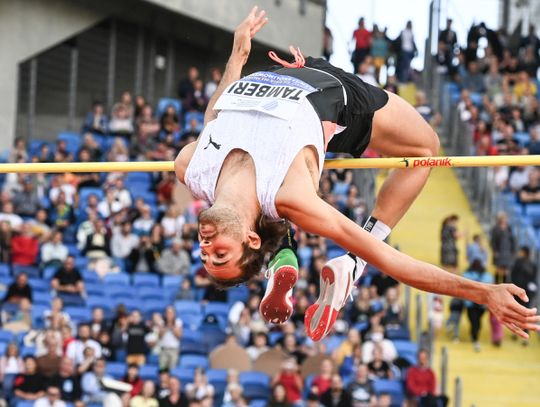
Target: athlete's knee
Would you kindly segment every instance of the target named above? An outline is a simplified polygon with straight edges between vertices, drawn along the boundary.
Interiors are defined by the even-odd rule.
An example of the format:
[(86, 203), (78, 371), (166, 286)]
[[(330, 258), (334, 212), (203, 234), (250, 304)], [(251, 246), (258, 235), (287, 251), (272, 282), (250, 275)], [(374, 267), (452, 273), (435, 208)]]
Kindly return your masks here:
[(418, 149), (418, 156), (424, 156), (429, 157), (438, 155), (440, 147), (440, 143), (439, 138), (437, 134), (430, 126), (426, 126), (424, 131), (425, 133), (422, 138), (422, 145)]

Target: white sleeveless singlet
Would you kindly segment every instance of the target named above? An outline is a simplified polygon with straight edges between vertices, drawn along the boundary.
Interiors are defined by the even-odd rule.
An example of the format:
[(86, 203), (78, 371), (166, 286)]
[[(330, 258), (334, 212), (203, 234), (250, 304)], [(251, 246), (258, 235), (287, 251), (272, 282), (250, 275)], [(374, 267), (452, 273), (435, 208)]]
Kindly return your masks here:
[(323, 131), (320, 119), (309, 101), (304, 97), (299, 100), (296, 106), (289, 106), (285, 119), (262, 111), (245, 109), (239, 110), (228, 110), (223, 103), (217, 118), (207, 124), (200, 136), (197, 147), (185, 173), (185, 183), (194, 197), (213, 204), (215, 200), (214, 194), (220, 172), (224, 161), (230, 152), (235, 149), (243, 150), (251, 156), (255, 166), (257, 196), (264, 215), (276, 220), (280, 219), (275, 204), (275, 198), (295, 157), (305, 146), (312, 146), (316, 149), (319, 160), (319, 176), (323, 169), (325, 152)]

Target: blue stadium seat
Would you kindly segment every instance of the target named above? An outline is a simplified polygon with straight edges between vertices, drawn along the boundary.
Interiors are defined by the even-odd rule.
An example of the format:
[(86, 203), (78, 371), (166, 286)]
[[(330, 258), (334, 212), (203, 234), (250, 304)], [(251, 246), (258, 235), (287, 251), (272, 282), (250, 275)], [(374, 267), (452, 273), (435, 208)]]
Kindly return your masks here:
[(51, 290), (50, 283), (49, 281), (46, 281), (40, 278), (39, 278), (33, 277), (35, 278), (30, 278), (28, 279), (28, 283), (32, 289), (33, 291), (37, 291), (48, 292)]
[(537, 228), (540, 226), (540, 204), (529, 204), (525, 205), (525, 215), (531, 218), (534, 227)]
[(192, 382), (193, 381), (194, 373), (195, 368), (176, 367), (172, 369), (170, 373), (171, 375), (172, 376), (177, 377), (181, 382), (183, 387), (188, 383)]
[(88, 296), (86, 299), (86, 305), (91, 311), (95, 308), (101, 308), (105, 311), (113, 312), (115, 307), (114, 308), (114, 303), (110, 298), (103, 296)]
[(406, 360), (413, 365), (415, 364), (417, 359), (418, 347), (417, 343), (405, 340), (394, 340), (393, 343), (396, 349), (398, 356)]
[(57, 140), (61, 140), (65, 142), (67, 151), (72, 154), (75, 155), (79, 149), (82, 143), (81, 137), (79, 133), (71, 132), (62, 132), (57, 136)]
[(203, 334), (199, 331), (189, 329), (185, 329), (183, 332), (182, 339), (182, 344), (186, 343), (187, 342), (191, 342), (199, 344), (202, 342)]
[(106, 367), (105, 369), (106, 373), (114, 378), (119, 379), (123, 378), (126, 373), (127, 367), (126, 363), (122, 362), (108, 362), (106, 363)]
[(101, 188), (97, 187), (85, 187), (80, 189), (79, 194), (79, 204), (81, 208), (86, 208), (88, 199), (91, 195), (95, 195), (97, 197), (98, 201), (102, 201), (104, 198), (104, 192)]
[(167, 300), (148, 300), (142, 302), (142, 310), (145, 315), (148, 319), (150, 319), (152, 314), (155, 313), (163, 314), (165, 310), (165, 309), (169, 303)]
[(22, 400), (18, 400), (15, 405), (15, 407), (33, 407), (34, 405), (34, 401)]
[(208, 351), (205, 346), (204, 343), (198, 342), (187, 341), (182, 338), (181, 347), (182, 356), (183, 355), (207, 355)]
[(85, 283), (85, 284), (90, 283), (94, 283), (101, 284), (101, 279), (98, 274), (94, 271), (92, 270), (82, 269), (81, 271), (81, 275)]
[(80, 322), (87, 322), (91, 320), (91, 311), (90, 309), (86, 307), (68, 306), (64, 307), (64, 312), (66, 312), (70, 317), (73, 321)]
[(132, 310), (137, 310), (141, 311), (141, 304), (139, 300), (134, 298), (114, 298), (113, 301), (116, 307), (117, 305), (123, 304), (128, 311), (129, 312), (134, 311)]
[(230, 310), (230, 305), (226, 303), (220, 302), (209, 302), (205, 305), (204, 310), (204, 314), (207, 315), (213, 314), (217, 316), (223, 316), (227, 318)]
[(241, 372), (240, 374), (239, 381), (243, 388), (243, 395), (250, 400), (257, 399), (267, 400), (270, 395), (270, 377), (264, 373), (260, 372), (252, 371), (254, 372)]
[(13, 283), (14, 279), (14, 278), (10, 276), (6, 276), (0, 275), (0, 286), (4, 286), (6, 289), (7, 292), (7, 288)]
[(247, 286), (243, 285), (242, 286), (230, 288), (227, 293), (228, 294), (227, 299), (229, 304), (233, 304), (236, 302), (242, 302), (246, 303), (248, 301), (249, 297), (249, 290)]
[(15, 339), (15, 335), (10, 331), (4, 330), (0, 330), (0, 342), (4, 343), (8, 343), (14, 340)]
[(142, 380), (150, 380), (154, 382), (158, 381), (159, 370), (158, 366), (152, 365), (144, 365), (139, 367), (139, 375)]
[(79, 257), (81, 254), (79, 249), (76, 244), (72, 243), (68, 244), (66, 244), (66, 246), (68, 250), (69, 255), (73, 256), (74, 257)]
[(8, 344), (8, 342), (0, 342), (0, 355), (4, 356), (3, 355), (5, 354)]
[(183, 276), (171, 275), (166, 275), (162, 277), (162, 286), (165, 288), (172, 288), (179, 289), (183, 280)]
[(387, 328), (386, 331), (386, 337), (391, 340), (406, 340), (406, 341), (410, 340), (410, 332), (408, 328), (406, 327), (399, 327), (397, 328)]
[(179, 300), (180, 301), (175, 301), (174, 305), (176, 310), (177, 315), (181, 317), (185, 314), (203, 315), (201, 303), (195, 301)]
[(12, 267), (14, 277), (15, 276), (23, 272), (27, 274), (29, 278), (40, 278), (40, 271), (38, 267), (37, 266), (23, 265), (17, 265), (15, 263)]
[(283, 338), (283, 333), (279, 331), (272, 331), (274, 332), (269, 332), (268, 337), (268, 344), (273, 347), (274, 346)]
[(163, 301), (168, 299), (168, 294), (162, 287), (156, 286), (150, 286), (138, 283), (140, 284), (136, 284), (136, 290), (140, 299), (145, 300), (161, 300)]
[(405, 395), (402, 382), (397, 380), (378, 379), (373, 382), (374, 391), (378, 395), (385, 393), (390, 394), (392, 402), (392, 406), (400, 406), (404, 403)]
[(134, 181), (146, 183), (152, 183), (153, 179), (151, 173), (147, 172), (130, 172), (126, 174), (126, 176), (125, 180), (128, 181)]
[(333, 334), (335, 335), (331, 335), (324, 339), (324, 341), (326, 348), (326, 354), (330, 354), (342, 344), (342, 343), (346, 339), (345, 336), (341, 335)]
[(85, 289), (88, 295), (99, 296), (105, 296), (105, 286), (103, 283), (99, 282), (100, 283), (85, 282)]
[(131, 286), (127, 285), (110, 285), (104, 284), (105, 297), (106, 296), (114, 300), (122, 298), (123, 299), (125, 298), (130, 299), (137, 296), (137, 292)]
[(77, 256), (79, 257), (75, 257), (75, 267), (79, 269), (86, 269), (88, 266), (89, 261), (87, 257), (83, 256)]
[(249, 407), (266, 407), (268, 403), (266, 400), (252, 400), (254, 401), (250, 401)]
[(36, 354), (36, 347), (34, 346), (22, 346), (20, 350), (20, 356), (23, 358), (27, 356), (35, 356)]
[(0, 276), (10, 276), (11, 274), (11, 269), (8, 263), (0, 263)]
[(103, 279), (104, 284), (107, 286), (115, 285), (128, 286), (130, 285), (130, 278), (128, 274), (126, 273), (112, 273), (110, 274), (106, 274)]
[(205, 370), (209, 368), (209, 362), (207, 356), (197, 355), (181, 355), (179, 362), (178, 367), (187, 368), (197, 368), (199, 367)]
[(204, 317), (200, 314), (185, 314), (178, 316), (182, 321), (185, 329), (198, 330), (201, 325), (203, 318)]
[(163, 114), (167, 108), (169, 106), (173, 106), (177, 115), (180, 115), (182, 111), (182, 106), (181, 101), (176, 99), (170, 98), (161, 98), (158, 102), (156, 114), (159, 119)]
[[(145, 190), (136, 190), (131, 192), (134, 200), (138, 199), (139, 198), (143, 199), (146, 204), (153, 205), (155, 206), (157, 203), (157, 196), (153, 192)], [(153, 214), (155, 215), (154, 211)]]
[(31, 311), (32, 321), (32, 327), (35, 329), (39, 329), (44, 327), (44, 322), (43, 315), (45, 311), (50, 309), (50, 306), (46, 306), (37, 304), (33, 304)]
[(54, 276), (58, 270), (59, 267), (57, 266), (51, 265), (53, 266), (48, 266), (43, 269), (42, 272), (42, 278), (45, 280), (50, 281)]
[(50, 306), (52, 298), (49, 292), (35, 291), (37, 292), (33, 292), (32, 296), (32, 300), (33, 304), (38, 304), (48, 306)]
[(138, 287), (149, 287), (151, 286), (156, 287), (160, 287), (160, 279), (158, 275), (150, 273), (135, 273), (132, 277), (132, 285)]

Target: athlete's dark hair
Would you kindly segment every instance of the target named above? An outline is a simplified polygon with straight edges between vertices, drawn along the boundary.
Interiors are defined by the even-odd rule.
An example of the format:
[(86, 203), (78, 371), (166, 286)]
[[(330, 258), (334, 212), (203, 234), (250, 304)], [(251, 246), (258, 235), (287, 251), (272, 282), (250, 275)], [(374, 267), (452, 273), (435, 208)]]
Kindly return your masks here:
[(267, 254), (273, 254), (279, 247), (284, 237), (289, 229), (289, 222), (277, 222), (261, 214), (256, 222), (256, 226), (255, 231), (261, 239), (261, 247), (258, 249), (251, 249), (247, 243), (243, 243), (243, 253), (238, 263), (242, 272), (240, 276), (232, 279), (217, 279), (209, 274), (209, 278), (219, 289), (225, 289), (239, 285), (248, 281), (257, 275), (261, 270)]

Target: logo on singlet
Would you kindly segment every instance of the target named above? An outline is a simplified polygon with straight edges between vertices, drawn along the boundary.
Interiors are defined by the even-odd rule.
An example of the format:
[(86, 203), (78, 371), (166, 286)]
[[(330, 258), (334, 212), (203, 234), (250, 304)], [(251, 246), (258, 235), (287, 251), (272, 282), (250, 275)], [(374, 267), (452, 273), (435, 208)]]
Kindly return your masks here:
[(209, 141), (207, 145), (203, 149), (205, 150), (211, 145), (218, 150), (219, 150), (221, 146), (222, 145), (217, 143), (212, 140), (212, 136), (210, 134), (209, 137)]

